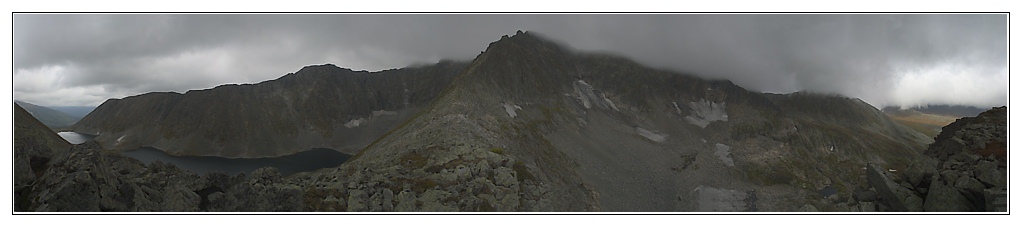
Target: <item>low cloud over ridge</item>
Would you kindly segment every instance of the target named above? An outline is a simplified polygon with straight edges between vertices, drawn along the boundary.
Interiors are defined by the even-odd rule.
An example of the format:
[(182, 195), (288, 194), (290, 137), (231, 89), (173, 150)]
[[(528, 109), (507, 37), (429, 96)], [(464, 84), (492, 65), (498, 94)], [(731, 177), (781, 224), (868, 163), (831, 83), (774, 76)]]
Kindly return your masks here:
[(375, 71), (446, 59), (469, 60), (501, 36), (519, 30), (534, 31), (579, 50), (615, 53), (652, 67), (694, 74), (701, 77), (727, 79), (750, 90), (783, 93), (805, 90), (860, 98), (878, 107), (935, 104), (953, 104), (983, 107), (1006, 105), (1008, 96), (1007, 35), (1007, 15), (574, 15), (33, 15), (15, 14), (14, 18), (14, 98), (42, 105), (97, 105), (105, 100), (154, 91), (184, 91), (231, 83), (253, 83), (276, 78), (307, 65), (330, 63), (351, 69)]

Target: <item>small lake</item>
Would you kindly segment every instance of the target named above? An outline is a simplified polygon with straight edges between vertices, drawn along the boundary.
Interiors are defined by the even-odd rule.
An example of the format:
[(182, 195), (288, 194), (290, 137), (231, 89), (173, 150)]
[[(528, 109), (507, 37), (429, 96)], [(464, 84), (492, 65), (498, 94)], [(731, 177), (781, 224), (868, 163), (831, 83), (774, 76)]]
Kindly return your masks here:
[(818, 191), (819, 194), (824, 197), (827, 198), (837, 193), (837, 189), (829, 185), (825, 187)]
[(295, 173), (313, 171), (323, 168), (329, 168), (338, 166), (348, 160), (352, 156), (331, 149), (319, 148), (309, 150), (286, 156), (269, 158), (228, 158), (208, 156), (173, 156), (154, 148), (146, 147), (139, 149), (121, 152), (125, 156), (137, 159), (148, 165), (154, 161), (158, 160), (166, 163), (170, 163), (182, 169), (189, 170), (201, 175), (210, 172), (220, 172), (233, 175), (243, 172), (249, 174), (256, 169), (264, 167), (276, 167), (284, 177)]
[(73, 132), (58, 132), (58, 135), (64, 139), (65, 140), (72, 144), (80, 144), (92, 139), (96, 137), (97, 136)]
[[(162, 151), (154, 148), (146, 147), (138, 149), (120, 152), (121, 154), (138, 160), (148, 165), (154, 161), (159, 160), (166, 163), (170, 163), (180, 168), (202, 174), (215, 171), (233, 175), (243, 172), (248, 174), (259, 168), (266, 167), (275, 167), (285, 176), (300, 172), (306, 172), (324, 168), (336, 167), (348, 160), (352, 156), (332, 149), (322, 148), (316, 148), (281, 157), (265, 158), (228, 158), (208, 156), (177, 156), (169, 155)], [(59, 132), (58, 135), (70, 143), (75, 144), (80, 144), (95, 138), (97, 136), (72, 132)]]

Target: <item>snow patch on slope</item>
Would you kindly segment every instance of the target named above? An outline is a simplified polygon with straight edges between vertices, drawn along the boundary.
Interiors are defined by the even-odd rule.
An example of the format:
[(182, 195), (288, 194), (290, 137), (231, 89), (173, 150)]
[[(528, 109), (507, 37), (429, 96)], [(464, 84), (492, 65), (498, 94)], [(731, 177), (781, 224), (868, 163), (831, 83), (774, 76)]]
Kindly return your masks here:
[(698, 126), (704, 128), (712, 122), (715, 121), (728, 121), (728, 116), (726, 110), (726, 106), (724, 102), (718, 103), (703, 100), (696, 102), (690, 102), (688, 106), (692, 111), (690, 116), (685, 117), (685, 120), (690, 123)]
[(667, 139), (666, 138), (667, 135), (661, 134), (656, 133), (640, 127), (636, 127), (636, 130), (638, 134), (652, 141), (657, 142), (663, 142)]
[(593, 93), (593, 88), (587, 83), (583, 80), (579, 80), (574, 83), (574, 89), (577, 94), (576, 98), (580, 100), (583, 104), (586, 109), (590, 109), (592, 106), (590, 102), (591, 97), (595, 98), (595, 95)]
[(601, 95), (603, 99), (607, 104), (610, 107), (616, 111), (620, 111), (617, 107), (611, 100), (606, 97), (606, 94), (601, 94)]
[(345, 127), (350, 128), (357, 127), (359, 126), (367, 120), (363, 118), (358, 118), (360, 119), (354, 119), (344, 124)]
[(614, 103), (604, 94), (597, 91), (590, 85), (583, 80), (579, 80), (573, 83), (573, 85), (576, 94), (575, 98), (579, 100), (583, 104), (584, 108), (589, 109), (596, 106), (602, 109), (612, 109), (616, 111), (620, 111)]
[(517, 115), (516, 110), (522, 110), (522, 108), (520, 106), (512, 104), (506, 103), (504, 104), (502, 104), (504, 108), (507, 113), (511, 118), (515, 118)]
[(727, 145), (718, 143), (716, 145), (716, 151), (713, 153), (728, 166), (734, 166), (734, 162), (730, 155), (729, 149), (731, 148)]

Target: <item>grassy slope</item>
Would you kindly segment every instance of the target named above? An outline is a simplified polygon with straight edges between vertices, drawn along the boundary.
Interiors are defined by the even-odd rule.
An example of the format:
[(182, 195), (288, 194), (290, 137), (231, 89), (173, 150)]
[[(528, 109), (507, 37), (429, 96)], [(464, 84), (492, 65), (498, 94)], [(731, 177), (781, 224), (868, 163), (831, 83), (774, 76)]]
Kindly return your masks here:
[(940, 132), (942, 127), (947, 125), (955, 121), (958, 117), (926, 113), (914, 112), (916, 113), (888, 113), (889, 117), (898, 123), (911, 128), (933, 138)]

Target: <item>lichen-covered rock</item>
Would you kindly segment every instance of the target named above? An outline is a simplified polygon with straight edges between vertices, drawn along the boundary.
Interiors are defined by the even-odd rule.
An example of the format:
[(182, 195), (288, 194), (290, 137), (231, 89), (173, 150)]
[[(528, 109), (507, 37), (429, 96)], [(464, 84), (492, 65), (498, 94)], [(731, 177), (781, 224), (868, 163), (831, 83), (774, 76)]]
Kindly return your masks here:
[(814, 206), (810, 204), (805, 204), (801, 207), (800, 207), (799, 211), (804, 212), (819, 212), (819, 210)]
[(499, 167), (494, 169), (495, 177), (495, 183), (498, 185), (508, 187), (517, 187), (518, 181), (515, 176), (516, 174), (514, 170), (510, 168), (504, 167)]
[(175, 186), (164, 190), (164, 198), (163, 200), (166, 211), (179, 212), (199, 211), (199, 206), (201, 198), (198, 194), (182, 185), (177, 185)]
[(876, 212), (877, 210), (877, 208), (875, 204), (871, 202), (860, 202), (858, 207), (859, 211), (864, 212)]
[(393, 192), (389, 189), (384, 188), (386, 189), (381, 190), (382, 210), (386, 212), (392, 211), (394, 210), (393, 201), (394, 196)]
[(253, 171), (250, 180), (250, 184), (258, 183), (264, 185), (270, 185), (274, 183), (281, 183), (281, 175), (278, 169), (274, 167), (263, 167)]
[(397, 206), (395, 207), (395, 211), (406, 212), (417, 211), (417, 205), (416, 207), (417, 198), (414, 193), (410, 190), (404, 190), (398, 194), (396, 199), (397, 201)]
[(423, 193), (419, 200), (422, 204), (421, 211), (440, 212), (452, 212), (459, 210), (453, 206), (447, 205), (448, 199), (452, 195), (449, 193), (441, 190), (431, 189)]
[(348, 205), (348, 211), (351, 212), (368, 211), (367, 199), (368, 201), (368, 196), (366, 191), (359, 189), (353, 189), (349, 191), (349, 196), (347, 201)]

